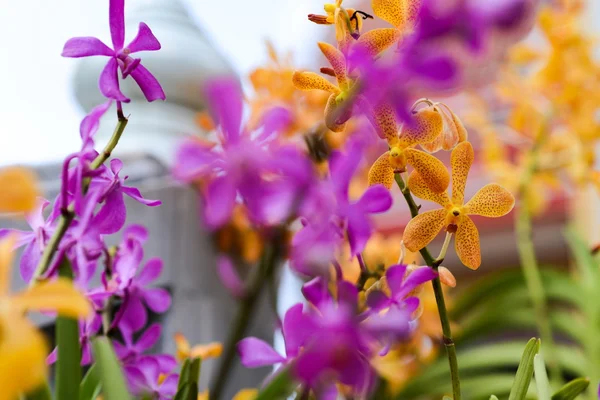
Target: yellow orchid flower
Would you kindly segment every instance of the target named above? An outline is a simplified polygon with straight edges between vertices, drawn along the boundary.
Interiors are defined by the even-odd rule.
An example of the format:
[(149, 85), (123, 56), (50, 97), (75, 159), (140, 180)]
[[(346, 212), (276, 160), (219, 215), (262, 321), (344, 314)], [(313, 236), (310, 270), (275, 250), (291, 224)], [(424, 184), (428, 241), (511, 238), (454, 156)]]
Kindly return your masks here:
[[(372, 166), (369, 172), (368, 179), (369, 185), (381, 184), (390, 189), (394, 181), (394, 174), (407, 171), (407, 165), (411, 165), (422, 176), (424, 181), (433, 191), (438, 193), (446, 190), (449, 184), (450, 178), (447, 170), (441, 161), (427, 153), (413, 148), (414, 145), (431, 142), (443, 132), (443, 120), (440, 112), (433, 107), (422, 109), (412, 116), (412, 124), (403, 126), (400, 135), (397, 135), (396, 121), (392, 108), (383, 104), (375, 115), (375, 123), (387, 138), (390, 150), (381, 155)], [(382, 113), (381, 108), (387, 108)]]
[(245, 389), (241, 389), (232, 399), (233, 400), (253, 400), (257, 397), (259, 393), (257, 389), (249, 388)]
[(182, 361), (189, 358), (199, 358), (203, 360), (211, 358), (216, 358), (220, 356), (223, 348), (221, 343), (215, 342), (207, 343), (209, 344), (191, 346), (183, 334), (179, 333), (175, 333), (174, 338), (176, 345), (176, 356), (179, 361)]
[(0, 169), (0, 213), (9, 213), (26, 212), (30, 211), (35, 207), (36, 201), (39, 191), (36, 177), (31, 170), (20, 167), (7, 167)]
[(445, 225), (448, 232), (456, 232), (455, 245), (457, 254), (464, 265), (472, 269), (477, 269), (481, 263), (479, 236), (478, 230), (469, 215), (479, 215), (489, 217), (501, 217), (511, 211), (515, 202), (513, 195), (501, 186), (497, 184), (488, 184), (481, 189), (464, 205), (464, 194), (468, 173), (474, 158), (473, 146), (468, 142), (463, 142), (454, 149), (451, 156), (452, 176), (452, 195), (451, 199), (446, 193), (436, 193), (431, 190), (418, 172), (414, 172), (409, 176), (408, 187), (415, 196), (440, 204), (444, 208), (425, 212), (412, 219), (406, 227), (404, 233), (404, 241), (406, 248), (412, 251), (417, 251), (428, 245), (438, 234)]
[(34, 389), (46, 379), (47, 373), (46, 359), (48, 352), (48, 346), (43, 336), (24, 316), (25, 311), (56, 311), (60, 315), (76, 318), (87, 316), (91, 311), (90, 304), (83, 294), (78, 291), (69, 280), (62, 278), (52, 281), (42, 282), (19, 293), (11, 294), (9, 290), (9, 284), (11, 276), (12, 252), (15, 239), (13, 235), (0, 241), (0, 329), (1, 333), (0, 338), (0, 400), (14, 400), (20, 393), (24, 393)]
[(336, 40), (341, 48), (346, 48), (348, 44), (352, 41), (353, 36), (357, 36), (362, 28), (362, 21), (363, 17), (370, 17), (368, 14), (357, 12), (362, 15), (356, 15), (357, 11), (353, 9), (346, 9), (342, 7), (343, 0), (335, 0), (335, 3), (325, 3), (324, 8), (326, 15), (312, 14), (308, 14), (308, 19), (315, 23), (325, 25), (334, 25)]
[(348, 76), (346, 60), (344, 54), (333, 46), (327, 43), (319, 42), (318, 46), (331, 65), (338, 85), (335, 85), (323, 77), (313, 72), (299, 71), (294, 72), (292, 79), (294, 86), (298, 89), (307, 91), (314, 90), (322, 90), (330, 93), (325, 109), (325, 122), (327, 127), (334, 132), (340, 132), (344, 130), (347, 121), (350, 117), (349, 110), (344, 110), (342, 106), (345, 100), (349, 97), (351, 89), (355, 82)]

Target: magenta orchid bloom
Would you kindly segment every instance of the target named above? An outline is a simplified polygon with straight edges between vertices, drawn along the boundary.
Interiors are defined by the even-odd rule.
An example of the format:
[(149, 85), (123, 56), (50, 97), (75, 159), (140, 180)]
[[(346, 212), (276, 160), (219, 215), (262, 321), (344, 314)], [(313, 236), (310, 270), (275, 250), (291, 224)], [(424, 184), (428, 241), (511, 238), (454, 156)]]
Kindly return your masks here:
[(125, 29), (124, 16), (124, 0), (110, 0), (109, 19), (113, 48), (112, 49), (95, 37), (77, 37), (69, 39), (65, 44), (62, 54), (63, 57), (76, 58), (94, 56), (105, 56), (110, 57), (100, 76), (99, 83), (100, 92), (106, 97), (121, 102), (127, 102), (131, 101), (120, 90), (118, 75), (118, 70), (121, 70), (123, 79), (130, 75), (136, 82), (149, 102), (159, 99), (165, 100), (165, 94), (159, 82), (146, 68), (141, 65), (141, 59), (130, 57), (131, 54), (141, 51), (155, 51), (160, 49), (161, 45), (147, 25), (141, 21), (139, 26), (138, 35), (124, 48)]

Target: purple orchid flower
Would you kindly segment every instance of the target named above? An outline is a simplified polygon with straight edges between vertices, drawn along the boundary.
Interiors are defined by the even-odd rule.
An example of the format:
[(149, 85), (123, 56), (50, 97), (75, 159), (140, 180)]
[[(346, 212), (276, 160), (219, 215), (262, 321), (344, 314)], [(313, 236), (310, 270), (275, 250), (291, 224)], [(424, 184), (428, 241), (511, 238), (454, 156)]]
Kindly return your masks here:
[(158, 362), (162, 371), (171, 371), (177, 364), (175, 357), (167, 354), (156, 354), (144, 356), (144, 352), (150, 350), (160, 339), (162, 332), (162, 327), (157, 323), (153, 324), (146, 328), (134, 343), (133, 336), (134, 332), (127, 322), (119, 325), (124, 344), (113, 340), (113, 345), (116, 353), (123, 365), (128, 366), (130, 365), (135, 366), (141, 360), (148, 357), (152, 358)]
[(17, 233), (17, 241), (15, 247), (17, 248), (25, 246), (20, 261), (20, 271), (22, 279), (26, 282), (30, 281), (48, 240), (54, 232), (55, 219), (51, 216), (46, 220), (42, 213), (51, 202), (39, 197), (35, 208), (29, 213), (24, 216), (32, 231), (24, 231), (13, 229), (0, 229), (0, 237), (10, 233)]
[(125, 366), (124, 370), (128, 383), (133, 394), (139, 396), (150, 395), (153, 399), (162, 400), (172, 399), (177, 391), (177, 385), (179, 377), (177, 374), (169, 374), (161, 365), (159, 361), (152, 357), (144, 357), (137, 362), (136, 365)]
[(141, 65), (141, 59), (129, 56), (140, 51), (155, 51), (160, 49), (161, 45), (145, 22), (140, 23), (137, 36), (124, 48), (125, 29), (124, 16), (124, 0), (110, 0), (109, 13), (109, 21), (113, 47), (112, 49), (95, 37), (77, 37), (69, 39), (65, 44), (62, 55), (64, 57), (78, 58), (92, 56), (104, 56), (111, 57), (100, 75), (99, 84), (100, 91), (105, 97), (121, 102), (127, 102), (131, 101), (121, 91), (119, 85), (118, 70), (121, 70), (123, 79), (130, 75), (136, 82), (149, 102), (159, 99), (164, 100), (165, 95), (160, 84), (156, 79), (146, 68)]
[(419, 268), (413, 271), (405, 278), (407, 266), (402, 264), (389, 267), (386, 272), (386, 280), (391, 293), (390, 298), (383, 291), (372, 291), (367, 298), (367, 304), (373, 311), (378, 312), (393, 306), (400, 307), (407, 307), (413, 311), (418, 307), (419, 301), (417, 297), (406, 297), (419, 286), (435, 278), (437, 274), (434, 270), (428, 267)]
[[(82, 367), (91, 364), (93, 360), (93, 357), (91, 347), (91, 339), (97, 335), (102, 325), (102, 319), (100, 314), (96, 313), (93, 317), (85, 321), (79, 321), (79, 338), (82, 354), (81, 363)], [(52, 364), (56, 362), (57, 358), (57, 349), (55, 348), (48, 356), (46, 360), (47, 364)]]
[(220, 147), (194, 139), (188, 139), (180, 147), (176, 155), (173, 173), (177, 179), (187, 183), (198, 180), (206, 180), (207, 184), (204, 193), (204, 219), (211, 229), (218, 228), (228, 221), (238, 197), (242, 199), (250, 212), (250, 217), (258, 223), (275, 224), (288, 217), (293, 210), (297, 198), (303, 191), (312, 176), (312, 169), (309, 161), (296, 149), (290, 146), (280, 146), (275, 141), (275, 134), (289, 123), (289, 113), (283, 112), (281, 108), (274, 108), (265, 115), (259, 131), (251, 133), (242, 128), (243, 97), (238, 83), (230, 79), (211, 81), (206, 90), (210, 108), (215, 120), (220, 126), (219, 135)]
[(90, 186), (91, 190), (96, 188), (103, 193), (100, 202), (105, 202), (98, 214), (98, 220), (102, 222), (103, 226), (99, 227), (105, 234), (115, 233), (119, 231), (125, 223), (126, 219), (126, 208), (124, 200), (124, 195), (128, 196), (140, 203), (152, 207), (158, 206), (162, 204), (160, 200), (151, 200), (145, 199), (137, 188), (131, 187), (124, 184), (127, 177), (121, 178), (119, 174), (123, 167), (122, 161), (118, 159), (112, 159), (110, 162), (110, 168), (102, 168), (103, 173), (94, 178)]
[(82, 150), (93, 149), (94, 143), (94, 136), (98, 130), (100, 124), (100, 120), (110, 107), (112, 103), (112, 100), (108, 100), (108, 101), (93, 108), (83, 119), (80, 124), (80, 134), (82, 141)]
[(240, 341), (237, 346), (237, 350), (241, 360), (242, 365), (248, 368), (254, 368), (272, 365), (281, 363), (286, 364), (298, 356), (300, 349), (304, 344), (312, 332), (311, 321), (303, 312), (303, 305), (300, 303), (291, 307), (285, 314), (282, 328), (286, 353), (285, 357), (279, 354), (271, 345), (260, 339), (253, 337), (246, 338)]

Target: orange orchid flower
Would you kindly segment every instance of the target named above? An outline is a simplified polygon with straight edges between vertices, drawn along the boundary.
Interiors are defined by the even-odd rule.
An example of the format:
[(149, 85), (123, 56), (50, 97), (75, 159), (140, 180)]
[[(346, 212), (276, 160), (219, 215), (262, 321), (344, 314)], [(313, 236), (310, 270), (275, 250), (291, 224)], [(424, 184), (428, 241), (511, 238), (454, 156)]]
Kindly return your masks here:
[(10, 236), (0, 241), (0, 332), (0, 388), (0, 400), (13, 400), (21, 394), (34, 389), (46, 379), (47, 371), (46, 359), (48, 352), (47, 344), (42, 334), (23, 316), (26, 311), (55, 311), (60, 315), (74, 318), (87, 316), (92, 310), (87, 299), (75, 288), (70, 280), (60, 278), (53, 281), (45, 281), (14, 294), (9, 293), (9, 285), (11, 276), (12, 252), (15, 240), (14, 236)]
[(390, 150), (381, 155), (372, 166), (369, 172), (368, 179), (369, 185), (382, 184), (390, 189), (394, 181), (394, 174), (407, 171), (407, 165), (411, 165), (419, 173), (430, 188), (437, 193), (445, 191), (449, 184), (450, 178), (447, 170), (441, 161), (427, 153), (413, 148), (416, 144), (429, 143), (443, 132), (443, 120), (441, 114), (433, 107), (424, 108), (414, 114), (412, 124), (403, 126), (399, 136), (397, 132), (397, 126), (393, 110), (389, 106), (381, 105), (375, 114), (375, 126), (387, 138)]
[(212, 342), (207, 344), (191, 346), (183, 334), (177, 332), (174, 336), (176, 347), (176, 356), (178, 360), (182, 361), (189, 358), (199, 358), (203, 360), (210, 358), (216, 358), (220, 356), (222, 352), (222, 344), (217, 342)]
[(373, 11), (376, 16), (384, 20), (394, 26), (396, 30), (402, 33), (405, 33), (410, 31), (415, 20), (422, 0), (372, 0), (371, 2)]
[(428, 245), (438, 234), (445, 225), (448, 232), (456, 232), (455, 245), (457, 254), (464, 265), (475, 270), (480, 266), (481, 260), (478, 230), (469, 215), (479, 215), (489, 217), (502, 217), (512, 210), (515, 202), (513, 195), (500, 185), (494, 183), (484, 186), (464, 205), (464, 193), (467, 177), (474, 158), (474, 152), (472, 146), (469, 142), (463, 142), (454, 149), (451, 156), (452, 176), (452, 195), (451, 199), (446, 193), (435, 193), (430, 189), (421, 175), (416, 171), (411, 174), (408, 180), (408, 186), (411, 192), (417, 197), (439, 203), (443, 208), (422, 213), (411, 220), (406, 227), (403, 235), (405, 247), (411, 251), (417, 251)]
[(334, 132), (340, 132), (344, 130), (347, 121), (350, 117), (348, 110), (343, 110), (341, 107), (349, 96), (351, 90), (355, 83), (348, 75), (345, 55), (333, 46), (327, 43), (319, 42), (318, 46), (331, 65), (338, 85), (335, 85), (323, 77), (313, 72), (299, 71), (294, 72), (292, 79), (294, 85), (297, 89), (309, 91), (312, 90), (322, 90), (331, 93), (327, 102), (325, 109), (325, 122), (327, 127)]

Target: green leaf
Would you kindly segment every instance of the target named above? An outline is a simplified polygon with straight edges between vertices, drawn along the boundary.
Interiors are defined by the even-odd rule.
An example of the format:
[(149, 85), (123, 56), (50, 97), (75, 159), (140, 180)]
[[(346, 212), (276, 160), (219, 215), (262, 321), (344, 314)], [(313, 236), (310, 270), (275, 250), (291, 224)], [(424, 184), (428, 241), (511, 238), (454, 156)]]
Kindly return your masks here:
[(188, 359), (183, 362), (178, 383), (178, 390), (175, 397), (176, 400), (196, 400), (198, 395), (198, 381), (200, 376), (201, 364), (201, 358)]
[[(81, 351), (79, 339), (79, 331), (78, 322), (76, 319), (59, 316), (56, 321), (56, 327), (55, 327), (57, 347), (56, 379), (56, 400), (79, 400), (79, 386), (81, 381), (82, 373), (80, 364), (81, 360)], [(71, 279), (73, 278), (71, 266), (67, 258), (64, 259), (59, 268), (59, 275)]]
[(31, 392), (25, 395), (25, 399), (28, 400), (52, 400), (51, 390), (50, 389), (47, 382), (45, 382), (37, 388)]
[(80, 397), (79, 395), (80, 400), (96, 400), (101, 391), (101, 385), (99, 375), (97, 372), (97, 367), (94, 363), (88, 370), (82, 381), (80, 385)]
[(540, 343), (538, 339), (532, 337), (525, 347), (522, 358), (516, 373), (514, 382), (509, 396), (509, 400), (524, 400), (526, 396), (532, 377), (534, 369), (534, 357), (539, 351)]
[(122, 371), (111, 344), (110, 339), (105, 336), (99, 336), (93, 340), (93, 350), (98, 370), (99, 379), (102, 385), (102, 392), (104, 400), (126, 400), (130, 398)]
[(255, 400), (274, 400), (285, 399), (289, 397), (295, 389), (296, 385), (291, 375), (289, 364), (288, 366), (279, 370), (267, 386), (261, 390)]
[(560, 389), (552, 395), (551, 400), (572, 400), (576, 398), (580, 394), (584, 392), (588, 387), (590, 382), (588, 378), (578, 378), (571, 381), (566, 384)]
[(550, 386), (544, 361), (541, 353), (535, 355), (534, 360), (534, 366), (535, 378), (538, 396), (538, 400), (550, 400)]
[(590, 288), (592, 288), (597, 285), (598, 279), (598, 264), (592, 255), (591, 250), (581, 238), (581, 237), (571, 226), (565, 231), (565, 236), (569, 244), (569, 246), (575, 258), (577, 267), (582, 277), (582, 284)]
[(175, 395), (174, 400), (197, 400), (198, 394), (198, 387), (197, 383), (193, 383), (185, 382)]

